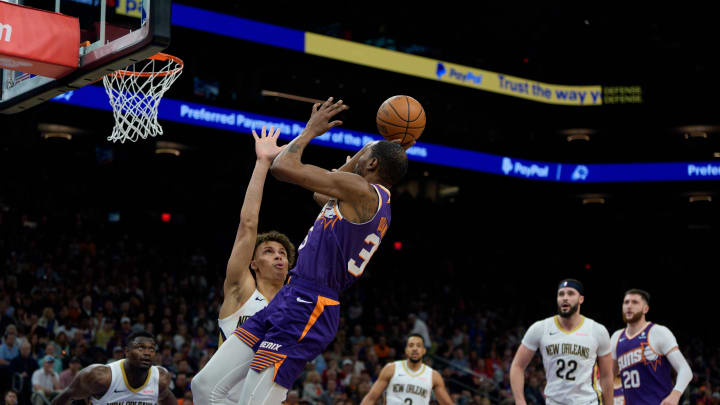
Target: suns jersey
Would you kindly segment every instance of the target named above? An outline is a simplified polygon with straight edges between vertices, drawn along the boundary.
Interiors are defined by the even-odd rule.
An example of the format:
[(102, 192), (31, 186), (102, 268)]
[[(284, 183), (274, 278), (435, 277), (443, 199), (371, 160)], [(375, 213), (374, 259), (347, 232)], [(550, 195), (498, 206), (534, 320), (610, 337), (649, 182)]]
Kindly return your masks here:
[(678, 348), (677, 342), (671, 331), (666, 327), (648, 322), (645, 328), (632, 337), (628, 336), (626, 329), (616, 331), (612, 337), (613, 357), (617, 361), (625, 399), (627, 404), (659, 404), (673, 389), (672, 366), (665, 356)]
[(428, 405), (430, 401), (432, 392), (432, 369), (423, 363), (421, 367), (417, 372), (412, 372), (407, 365), (407, 360), (394, 361), (394, 372), (385, 391), (385, 405)]
[(544, 392), (550, 403), (563, 404), (592, 404), (600, 402), (600, 394), (594, 371), (597, 358), (610, 353), (610, 341), (607, 329), (602, 325), (589, 318), (583, 317), (579, 325), (572, 331), (562, 330), (556, 315), (534, 323), (528, 330), (522, 342), (528, 349), (540, 351), (546, 373), (547, 383)]
[(231, 315), (223, 319), (218, 319), (220, 338), (219, 344), (221, 344), (232, 334), (235, 329), (241, 325), (250, 317), (268, 305), (268, 301), (256, 288), (253, 293), (240, 308)]
[(291, 277), (297, 277), (311, 282), (319, 286), (326, 287), (338, 292), (345, 290), (363, 273), (370, 259), (376, 251), (390, 224), (390, 192), (381, 185), (371, 184), (378, 196), (377, 211), (371, 220), (362, 224), (352, 223), (342, 216), (336, 199), (330, 199), (325, 205), (304, 240), (298, 248), (298, 263), (290, 272)]
[[(90, 398), (93, 405), (152, 405), (157, 404), (159, 392), (159, 369), (156, 365), (150, 367), (146, 381), (142, 386), (135, 388), (131, 388), (127, 380), (123, 366), (125, 359), (110, 363), (106, 366), (111, 368), (111, 382), (109, 387), (105, 394), (99, 399), (94, 398)], [(102, 367), (102, 365), (90, 366), (93, 367)]]

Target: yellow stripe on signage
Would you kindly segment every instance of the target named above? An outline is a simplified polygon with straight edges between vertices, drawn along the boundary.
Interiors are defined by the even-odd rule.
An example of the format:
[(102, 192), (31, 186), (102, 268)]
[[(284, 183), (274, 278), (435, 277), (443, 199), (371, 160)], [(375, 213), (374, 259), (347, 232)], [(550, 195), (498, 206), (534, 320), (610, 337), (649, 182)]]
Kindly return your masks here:
[(118, 14), (137, 18), (141, 18), (142, 0), (118, 0), (116, 5), (115, 12)]
[(305, 52), (309, 54), (399, 73), (443, 82), (548, 104), (575, 106), (602, 106), (602, 89), (601, 85), (573, 86), (550, 84), (432, 59), (325, 36), (306, 32), (305, 37)]

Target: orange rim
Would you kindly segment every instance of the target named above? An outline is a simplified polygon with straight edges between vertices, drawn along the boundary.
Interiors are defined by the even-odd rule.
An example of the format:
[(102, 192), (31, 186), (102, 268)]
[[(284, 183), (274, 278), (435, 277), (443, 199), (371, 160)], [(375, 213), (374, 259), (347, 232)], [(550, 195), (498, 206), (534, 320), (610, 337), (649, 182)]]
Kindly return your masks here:
[(124, 76), (147, 77), (162, 77), (167, 76), (173, 74), (182, 70), (184, 66), (184, 62), (179, 58), (168, 54), (162, 53), (158, 53), (154, 55), (147, 58), (148, 59), (160, 61), (166, 61), (171, 60), (180, 66), (170, 71), (162, 72), (137, 72), (125, 70), (121, 69), (107, 75), (110, 76)]

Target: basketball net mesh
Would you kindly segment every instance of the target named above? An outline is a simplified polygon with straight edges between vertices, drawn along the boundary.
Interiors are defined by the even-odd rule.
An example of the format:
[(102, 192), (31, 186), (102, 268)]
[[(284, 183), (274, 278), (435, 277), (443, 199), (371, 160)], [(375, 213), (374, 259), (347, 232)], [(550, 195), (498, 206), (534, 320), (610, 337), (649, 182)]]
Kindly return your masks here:
[(147, 59), (103, 77), (103, 83), (111, 105), (113, 109), (115, 124), (112, 134), (107, 139), (114, 142), (136, 141), (140, 138), (145, 139), (149, 136), (163, 135), (163, 130), (157, 119), (159, 104), (164, 94), (181, 74), (183, 67), (183, 61), (167, 54), (158, 54)]

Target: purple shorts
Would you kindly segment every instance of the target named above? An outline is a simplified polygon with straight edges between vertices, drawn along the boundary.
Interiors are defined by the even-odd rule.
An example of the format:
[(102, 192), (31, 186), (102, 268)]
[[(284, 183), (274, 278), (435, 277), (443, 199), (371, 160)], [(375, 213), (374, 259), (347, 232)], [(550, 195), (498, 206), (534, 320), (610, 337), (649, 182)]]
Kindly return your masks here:
[(232, 333), (256, 351), (250, 367), (258, 373), (271, 366), (275, 368), (273, 381), (289, 390), (295, 380), (302, 372), (307, 362), (311, 361), (321, 354), (334, 339), (338, 329), (340, 309), (337, 292), (304, 280), (293, 277), (290, 283), (284, 286), (267, 306), (247, 320)]

